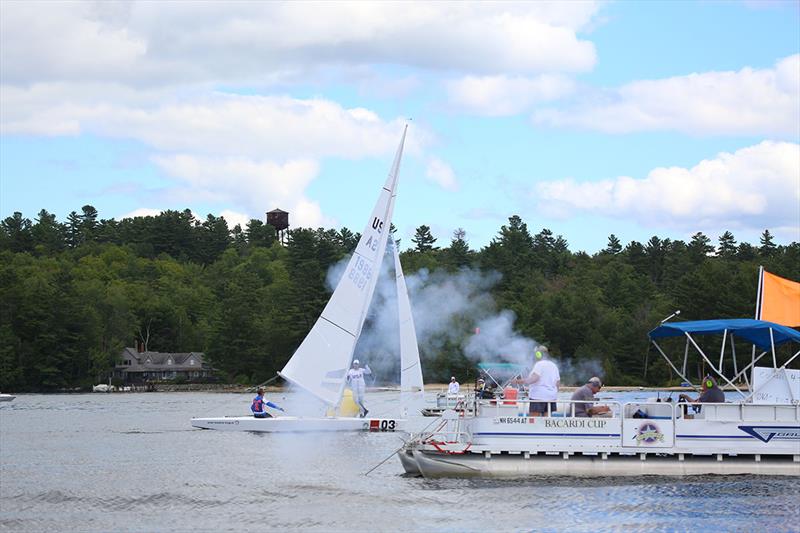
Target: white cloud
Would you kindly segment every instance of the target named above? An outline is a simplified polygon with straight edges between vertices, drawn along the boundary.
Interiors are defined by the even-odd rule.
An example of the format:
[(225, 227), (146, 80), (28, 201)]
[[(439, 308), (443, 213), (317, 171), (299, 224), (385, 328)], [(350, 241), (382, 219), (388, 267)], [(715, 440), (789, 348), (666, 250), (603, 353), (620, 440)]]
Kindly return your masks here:
[(451, 105), (474, 114), (490, 116), (506, 116), (528, 111), (536, 103), (558, 99), (572, 92), (574, 83), (569, 79), (560, 75), (543, 75), (531, 77), (497, 75), (499, 76), (468, 76), (455, 80), (451, 80), (445, 83)]
[(244, 230), (246, 229), (247, 225), (253, 217), (254, 218), (264, 221), (265, 215), (255, 216), (255, 217), (247, 214), (229, 210), (222, 210), (219, 215), (225, 219), (230, 229), (232, 229), (238, 224)]
[(436, 157), (429, 159), (426, 170), (426, 176), (435, 183), (445, 190), (453, 192), (458, 190), (459, 186), (457, 179), (453, 170), (448, 164)]
[[(1, 94), (0, 131), (5, 134), (29, 134), (52, 135), (87, 133), (103, 136), (138, 140), (160, 151), (212, 153), (222, 155), (247, 155), (253, 157), (274, 157), (284, 159), (333, 156), (354, 159), (371, 156), (378, 156), (393, 152), (405, 120), (383, 121), (374, 112), (361, 108), (345, 108), (334, 102), (322, 99), (307, 100), (278, 96), (237, 95), (213, 93), (206, 96), (157, 104), (142, 102), (129, 106), (103, 102), (91, 104), (76, 96), (75, 103), (52, 97), (56, 93), (41, 85), (27, 91), (12, 89)], [(422, 128), (414, 128), (419, 133), (409, 139), (409, 150), (415, 152), (428, 136)]]
[(163, 211), (159, 209), (147, 208), (139, 208), (118, 217), (121, 220), (127, 218), (145, 217), (152, 216), (157, 216)]
[(154, 162), (169, 175), (179, 180), (179, 184), (167, 192), (175, 200), (200, 199), (212, 200), (226, 204), (245, 207), (249, 218), (263, 219), (263, 212), (278, 207), (292, 213), (293, 225), (317, 227), (324, 222), (318, 205), (305, 197), (305, 189), (317, 175), (319, 170), (317, 163), (311, 160), (296, 160), (278, 164), (268, 161), (257, 162), (246, 158), (214, 158), (182, 154), (155, 157)]
[(182, 85), (207, 81), (265, 80), (327, 65), (391, 64), (425, 68), (489, 73), (571, 72), (591, 70), (596, 60), (594, 45), (577, 37), (577, 33), (588, 26), (599, 9), (599, 2), (543, 3), (496, 2), (490, 3), (368, 2), (103, 2), (4, 2), (0, 30), (0, 74), (5, 83), (17, 85), (61, 81), (117, 81), (130, 85)]
[(601, 95), (580, 94), (580, 103), (571, 108), (541, 110), (533, 114), (534, 123), (568, 127), (573, 126), (613, 133), (624, 133), (641, 131), (673, 130), (695, 135), (739, 135), (800, 136), (800, 55), (793, 55), (778, 61), (772, 69), (744, 68), (736, 72), (710, 72), (657, 80), (636, 81)]
[(571, 179), (539, 183), (535, 193), (540, 207), (549, 215), (565, 217), (581, 212), (633, 220), (648, 226), (662, 225), (682, 229), (705, 227), (715, 230), (738, 229), (762, 230), (767, 228), (791, 233), (790, 238), (797, 240), (800, 229), (800, 144), (767, 141), (730, 153), (719, 153), (716, 158), (702, 161), (692, 168), (673, 167), (653, 169), (643, 180), (624, 176), (596, 182), (577, 182)]

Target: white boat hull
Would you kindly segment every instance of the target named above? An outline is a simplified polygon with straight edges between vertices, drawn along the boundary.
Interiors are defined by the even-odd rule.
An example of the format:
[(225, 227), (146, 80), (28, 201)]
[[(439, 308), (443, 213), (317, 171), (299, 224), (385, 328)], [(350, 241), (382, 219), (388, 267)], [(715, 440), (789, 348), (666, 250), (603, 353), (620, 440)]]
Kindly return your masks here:
[(599, 456), (558, 455), (554, 456), (492, 455), (487, 458), (483, 453), (469, 453), (456, 455), (414, 450), (410, 455), (402, 451), (397, 453), (407, 474), (421, 475), (427, 478), (451, 477), (464, 478), (516, 478), (534, 476), (630, 476), (653, 475), (678, 476), (715, 474), (720, 475), (754, 474), (761, 475), (800, 476), (800, 462), (789, 461), (756, 461), (751, 457), (740, 457), (726, 456), (720, 460), (715, 456), (685, 458), (681, 461), (678, 456), (659, 456), (647, 454), (643, 460), (639, 454), (631, 456), (610, 456), (605, 459)]
[(7, 394), (0, 394), (0, 402), (6, 402), (11, 401), (15, 399), (15, 396)]
[(300, 417), (284, 416), (269, 418), (246, 417), (237, 417), (193, 418), (191, 422), (192, 427), (226, 431), (270, 432), (292, 433), (291, 432), (386, 432), (405, 431), (406, 419), (386, 418), (325, 417)]
[[(683, 407), (665, 403), (630, 403), (608, 402), (615, 405), (613, 417), (581, 418), (568, 416), (530, 417), (524, 414), (528, 409), (502, 405), (488, 405), (481, 408), (477, 416), (463, 415), (451, 412), (443, 417), (443, 423), (436, 432), (417, 435), (398, 455), (406, 472), (427, 477), (522, 477), (536, 475), (588, 476), (743, 474), (800, 476), (800, 405), (703, 404), (702, 413), (693, 418), (683, 418)], [(653, 418), (633, 418), (634, 413), (650, 412)]]

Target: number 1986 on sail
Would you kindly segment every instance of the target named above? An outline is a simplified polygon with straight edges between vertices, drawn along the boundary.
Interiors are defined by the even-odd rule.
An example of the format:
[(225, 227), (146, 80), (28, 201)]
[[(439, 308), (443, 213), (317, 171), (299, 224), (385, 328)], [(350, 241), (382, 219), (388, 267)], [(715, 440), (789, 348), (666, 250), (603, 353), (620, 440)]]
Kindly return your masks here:
[(370, 264), (359, 256), (348, 274), (348, 278), (352, 280), (359, 289), (363, 289), (372, 275), (372, 270)]

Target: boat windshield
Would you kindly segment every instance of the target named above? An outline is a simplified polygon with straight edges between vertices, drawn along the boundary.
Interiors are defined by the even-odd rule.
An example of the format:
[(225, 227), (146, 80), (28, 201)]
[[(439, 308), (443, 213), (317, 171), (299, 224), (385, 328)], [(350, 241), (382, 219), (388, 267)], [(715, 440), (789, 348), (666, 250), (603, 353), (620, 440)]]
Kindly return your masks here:
[(482, 362), (477, 365), (479, 370), (481, 377), (485, 379), (488, 384), (494, 383), (495, 387), (504, 388), (513, 379), (524, 377), (528, 375), (530, 369), (524, 365), (512, 363), (498, 362)]

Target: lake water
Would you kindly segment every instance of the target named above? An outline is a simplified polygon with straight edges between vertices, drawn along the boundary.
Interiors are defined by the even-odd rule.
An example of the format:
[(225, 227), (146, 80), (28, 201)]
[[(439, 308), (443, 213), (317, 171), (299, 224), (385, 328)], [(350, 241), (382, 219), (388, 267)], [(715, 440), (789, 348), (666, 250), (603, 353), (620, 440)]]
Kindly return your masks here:
[[(603, 478), (540, 478), (514, 481), (474, 480), (429, 480), (407, 477), (395, 456), (368, 476), (363, 474), (403, 444), (396, 434), (273, 435), (195, 430), (189, 424), (190, 417), (247, 414), (251, 394), (195, 393), (140, 393), (134, 394), (24, 395), (0, 406), (0, 531), (243, 531), (247, 530), (358, 531), (587, 531), (800, 531), (800, 485), (797, 478), (742, 476)], [(396, 405), (396, 393), (368, 393), (371, 414), (381, 414)], [(291, 394), (267, 395), (270, 400), (290, 406), (298, 400)], [(417, 418), (411, 423), (424, 425), (429, 419)]]

